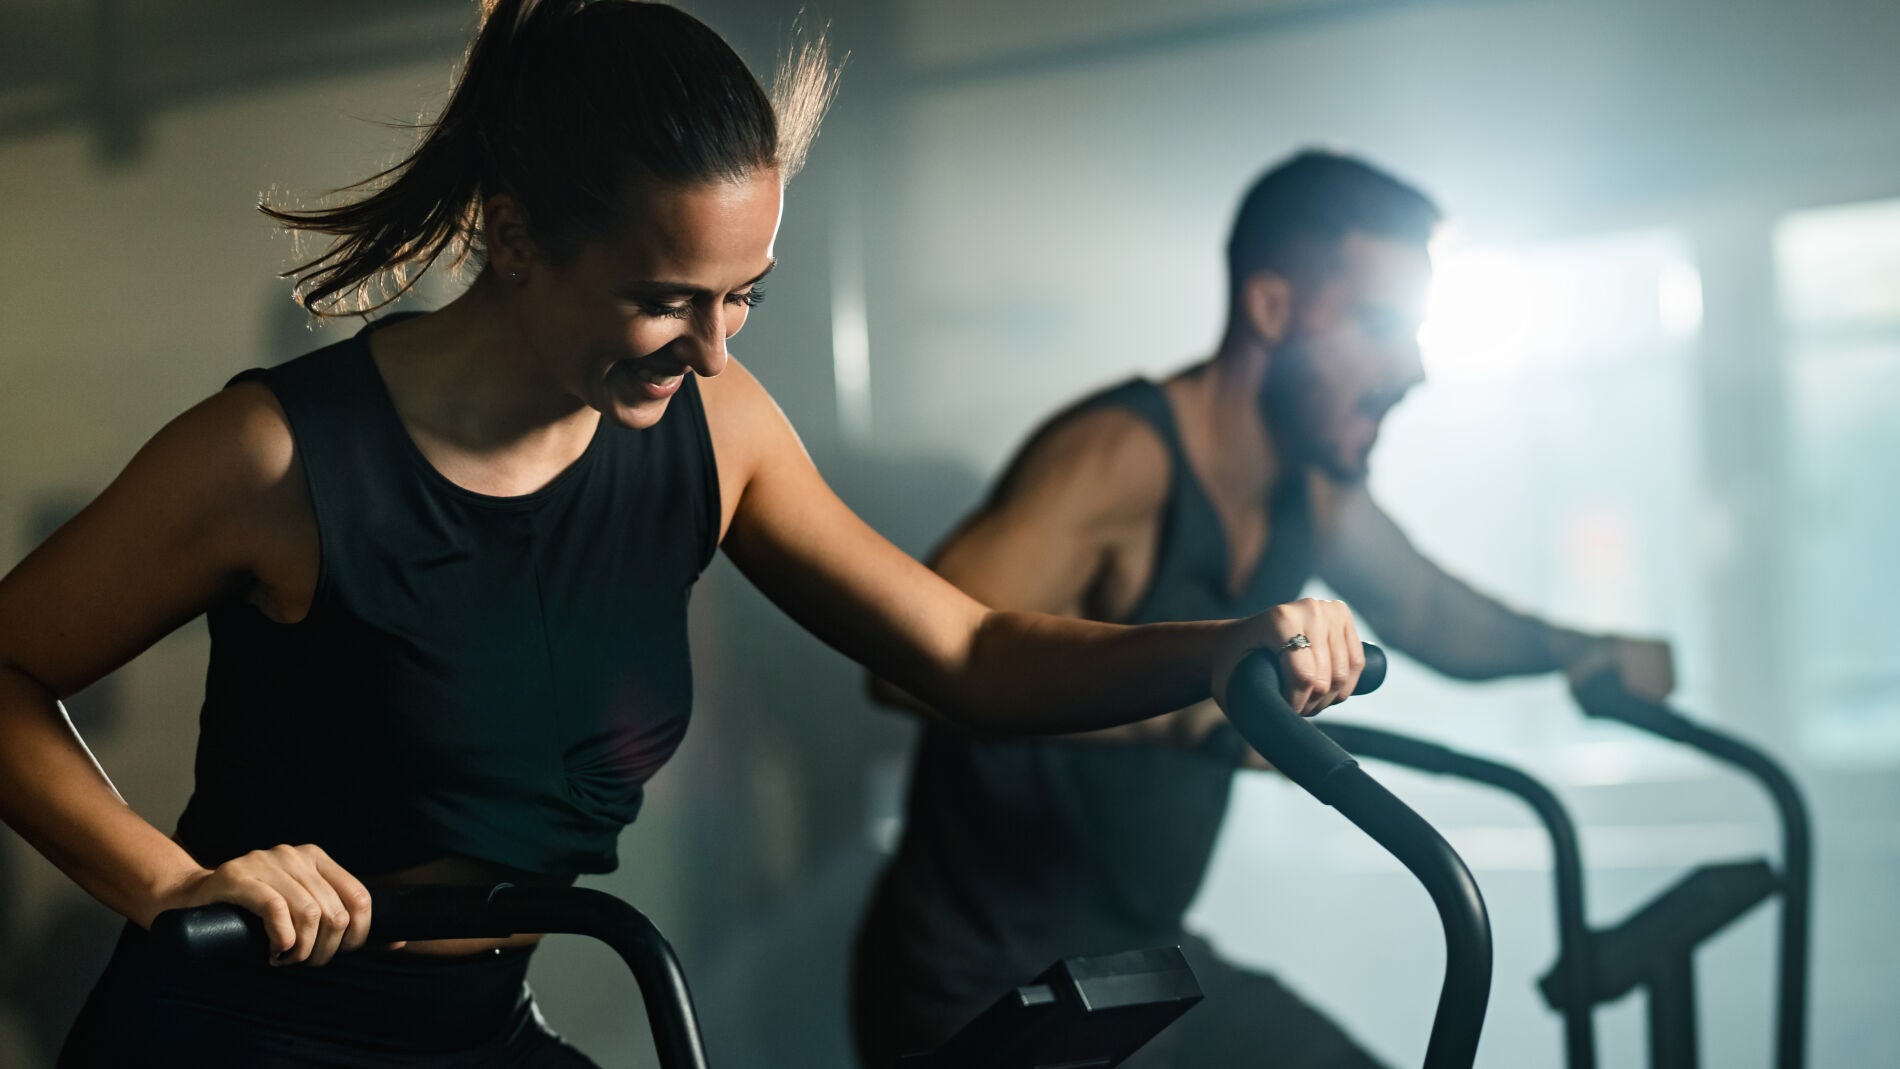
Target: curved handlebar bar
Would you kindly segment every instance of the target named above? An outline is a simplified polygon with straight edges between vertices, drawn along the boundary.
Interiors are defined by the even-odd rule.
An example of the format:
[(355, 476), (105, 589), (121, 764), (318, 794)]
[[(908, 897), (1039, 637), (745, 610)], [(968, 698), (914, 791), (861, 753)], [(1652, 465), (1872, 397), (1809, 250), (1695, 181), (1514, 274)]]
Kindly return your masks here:
[[(1594, 954), (1585, 912), (1582, 856), (1576, 827), (1558, 797), (1549, 788), (1517, 768), (1418, 738), (1360, 724), (1321, 722), (1320, 729), (1357, 757), (1396, 764), (1429, 774), (1449, 776), (1490, 786), (1513, 794), (1530, 807), (1544, 825), (1552, 847), (1558, 938), (1559, 963), (1556, 970), (1572, 991), (1590, 991)], [(1584, 998), (1565, 1000), (1560, 1011), (1564, 1017), (1567, 1064), (1572, 1069), (1595, 1066), (1597, 1062), (1592, 1002)]]
[[(1428, 1069), (1466, 1069), (1473, 1064), (1488, 1002), (1492, 963), (1491, 933), (1481, 893), (1462, 860), (1435, 829), (1368, 775), (1344, 749), (1291, 709), (1281, 697), (1273, 654), (1263, 650), (1250, 655), (1237, 666), (1228, 685), (1228, 717), (1242, 736), (1266, 760), (1315, 797), (1336, 809), (1402, 862), (1426, 888), (1439, 912), (1446, 944), (1446, 969), (1424, 1064)], [(1367, 645), (1367, 667), (1357, 693), (1368, 692), (1384, 680), (1384, 652)]]
[[(707, 1069), (707, 1058), (691, 995), (676, 956), (657, 928), (634, 907), (604, 892), (576, 887), (526, 887), (502, 883), (491, 887), (395, 886), (372, 888), (374, 907), (369, 939), (375, 943), (432, 939), (502, 937), (521, 932), (577, 934), (599, 939), (614, 949), (632, 970), (641, 990), (660, 1063), (664, 1069)], [(150, 931), (160, 950), (188, 962), (252, 960), (263, 963), (270, 945), (261, 919), (234, 905), (217, 904), (160, 913)]]
[[(1279, 693), (1279, 679), (1272, 653), (1264, 648), (1253, 653), (1236, 666), (1228, 684), (1230, 724), (1250, 745), (1256, 732), (1269, 738), (1268, 746), (1291, 763), (1283, 765), (1257, 744), (1253, 748), (1293, 781), (1328, 804), (1332, 804), (1325, 785), (1330, 774), (1352, 763), (1352, 757), (1323, 734), (1319, 734), (1287, 705)], [(1282, 717), (1254, 717), (1251, 728), (1243, 728), (1232, 707), (1243, 703), (1239, 695), (1251, 688), (1264, 688), (1272, 697), (1273, 706), (1291, 715), (1290, 719)], [(1352, 694), (1370, 694), (1384, 683), (1389, 661), (1380, 646), (1364, 644), (1365, 664)]]

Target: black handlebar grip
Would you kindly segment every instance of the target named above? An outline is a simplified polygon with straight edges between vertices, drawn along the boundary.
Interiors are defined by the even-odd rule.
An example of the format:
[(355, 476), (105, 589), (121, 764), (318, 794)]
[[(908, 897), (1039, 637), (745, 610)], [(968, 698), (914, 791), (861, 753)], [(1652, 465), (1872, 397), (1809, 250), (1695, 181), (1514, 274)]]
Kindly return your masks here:
[(1693, 745), (1695, 727), (1688, 719), (1668, 706), (1634, 694), (1625, 688), (1616, 669), (1606, 668), (1580, 681), (1574, 690), (1579, 705), (1587, 716), (1620, 721), (1664, 738)]
[[(1322, 801), (1331, 804), (1329, 781), (1336, 772), (1357, 765), (1349, 753), (1309, 723), (1288, 705), (1279, 692), (1279, 676), (1274, 652), (1262, 649), (1252, 652), (1237, 665), (1227, 685), (1229, 719), (1242, 736), (1269, 764)], [(1386, 658), (1378, 646), (1365, 646), (1366, 666), (1355, 694), (1375, 689), (1385, 678)]]
[(391, 885), (370, 887), (373, 905), (369, 939), (372, 943), (442, 939), (505, 938), (516, 933), (500, 916), (494, 905), (495, 896), (509, 890), (513, 884), (499, 883), (487, 886), (413, 886)]
[(1365, 663), (1358, 681), (1353, 690), (1353, 695), (1366, 695), (1376, 690), (1385, 682), (1388, 666), (1388, 659), (1382, 648), (1370, 643), (1363, 643), (1362, 647), (1365, 659)]
[(196, 963), (250, 960), (264, 962), (270, 953), (270, 941), (262, 918), (238, 906), (222, 903), (190, 908), (169, 910), (155, 917), (150, 930), (151, 939), (159, 952), (175, 960)]
[[(490, 886), (387, 886), (372, 888), (373, 908), (369, 943), (455, 938), (503, 938), (515, 933), (497, 917), (491, 900), (512, 885), (503, 883)], [(266, 960), (271, 945), (263, 919), (235, 905), (218, 903), (163, 912), (154, 921), (150, 934), (159, 952), (177, 960), (196, 964), (217, 961)]]

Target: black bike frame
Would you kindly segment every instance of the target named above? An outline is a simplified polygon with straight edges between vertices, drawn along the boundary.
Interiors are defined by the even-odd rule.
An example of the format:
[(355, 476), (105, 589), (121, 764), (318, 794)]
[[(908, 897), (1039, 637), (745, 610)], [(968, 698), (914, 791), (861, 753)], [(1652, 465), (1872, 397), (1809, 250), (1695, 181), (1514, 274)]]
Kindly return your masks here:
[(1517, 795), (1535, 811), (1549, 834), (1553, 850), (1560, 960), (1542, 987), (1565, 1021), (1566, 1065), (1579, 1069), (1596, 1065), (1593, 1007), (1640, 984), (1647, 989), (1650, 1064), (1658, 1069), (1682, 1069), (1698, 1063), (1693, 970), (1688, 956), (1696, 945), (1744, 913), (1765, 894), (1783, 895), (1778, 966), (1775, 1065), (1780, 1069), (1801, 1069), (1804, 1062), (1811, 875), (1811, 831), (1805, 803), (1786, 771), (1757, 749), (1661, 706), (1629, 695), (1608, 673), (1580, 685), (1579, 702), (1593, 715), (1616, 719), (1741, 769), (1762, 783), (1776, 805), (1783, 830), (1782, 872), (1771, 875), (1759, 862), (1702, 866), (1615, 929), (1593, 933), (1586, 920), (1580, 848), (1574, 823), (1550, 789), (1515, 768), (1403, 735), (1358, 725), (1327, 725), (1323, 730), (1346, 749), (1361, 756), (1485, 784)]
[[(1592, 974), (1591, 942), (1585, 909), (1581, 852), (1576, 828), (1557, 796), (1542, 784), (1518, 769), (1408, 736), (1360, 725), (1323, 723), (1321, 730), (1354, 755), (1431, 773), (1475, 781), (1511, 793), (1526, 802), (1544, 824), (1552, 846), (1560, 962), (1574, 991), (1588, 991)], [(1587, 1000), (1568, 1000), (1563, 1008), (1567, 1065), (1577, 1069), (1596, 1065), (1593, 1007)]]
[[(1761, 784), (1775, 805), (1782, 827), (1782, 866), (1775, 885), (1782, 897), (1777, 990), (1776, 1061), (1777, 1069), (1803, 1069), (1805, 1050), (1812, 880), (1812, 838), (1810, 817), (1802, 795), (1786, 771), (1764, 753), (1741, 740), (1702, 725), (1665, 706), (1628, 694), (1613, 672), (1604, 672), (1578, 685), (1579, 704), (1591, 715), (1612, 719), (1688, 747), (1742, 771)], [(1686, 1026), (1693, 1029), (1693, 1014), (1686, 1016)], [(1685, 1040), (1693, 1050), (1693, 1032)]]
[[(1228, 684), (1227, 711), (1235, 727), (1255, 751), (1301, 787), (1357, 825), (1409, 869), (1425, 887), (1439, 913), (1446, 946), (1445, 974), (1424, 1062), (1425, 1069), (1468, 1069), (1473, 1064), (1488, 1002), (1492, 967), (1491, 931), (1481, 893), (1460, 857), (1433, 827), (1373, 779), (1341, 747), (1292, 710), (1280, 696), (1277, 671), (1271, 655), (1261, 650), (1240, 662)], [(1383, 673), (1383, 653), (1369, 646), (1367, 675)]]

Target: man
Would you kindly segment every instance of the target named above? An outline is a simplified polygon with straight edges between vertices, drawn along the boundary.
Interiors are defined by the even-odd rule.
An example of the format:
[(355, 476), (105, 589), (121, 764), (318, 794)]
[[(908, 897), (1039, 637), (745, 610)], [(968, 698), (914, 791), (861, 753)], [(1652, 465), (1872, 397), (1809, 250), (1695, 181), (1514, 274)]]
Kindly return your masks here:
[[(944, 544), (932, 564), (945, 576), (991, 606), (1130, 622), (1239, 616), (1294, 597), (1315, 576), (1347, 598), (1385, 642), (1446, 675), (1472, 680), (1563, 671), (1573, 680), (1613, 667), (1630, 690), (1660, 698), (1674, 686), (1666, 644), (1579, 634), (1518, 613), (1468, 587), (1423, 558), (1366, 492), (1367, 462), (1384, 416), (1424, 376), (1416, 339), (1431, 271), (1427, 244), (1441, 214), (1424, 194), (1353, 158), (1308, 151), (1263, 174), (1243, 200), (1228, 247), (1230, 298), (1227, 330), (1215, 355), (1160, 384), (1136, 380), (1092, 397), (1050, 420), (1020, 451), (990, 499)], [(1204, 874), (1237, 766), (1265, 767), (1208, 703), (1100, 735), (1033, 741), (976, 740), (930, 724), (915, 759), (904, 840), (882, 879), (858, 937), (854, 983), (855, 1029), (865, 1069), (888, 1069), (897, 1054), (932, 1048), (996, 997), (1061, 957), (1182, 943), (1209, 997), (1128, 1064), (1193, 1069), (1260, 1064), (1341, 1067), (1377, 1064), (1335, 1025), (1273, 980), (1224, 963), (1181, 925)]]

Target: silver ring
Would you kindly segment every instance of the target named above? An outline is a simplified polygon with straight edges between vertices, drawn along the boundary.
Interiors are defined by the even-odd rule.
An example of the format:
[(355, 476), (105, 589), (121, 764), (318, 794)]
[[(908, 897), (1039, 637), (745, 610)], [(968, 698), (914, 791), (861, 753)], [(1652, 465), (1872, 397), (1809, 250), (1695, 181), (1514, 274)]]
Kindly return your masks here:
[(1281, 653), (1310, 648), (1311, 644), (1310, 640), (1302, 633), (1298, 633), (1286, 641), (1279, 649)]

